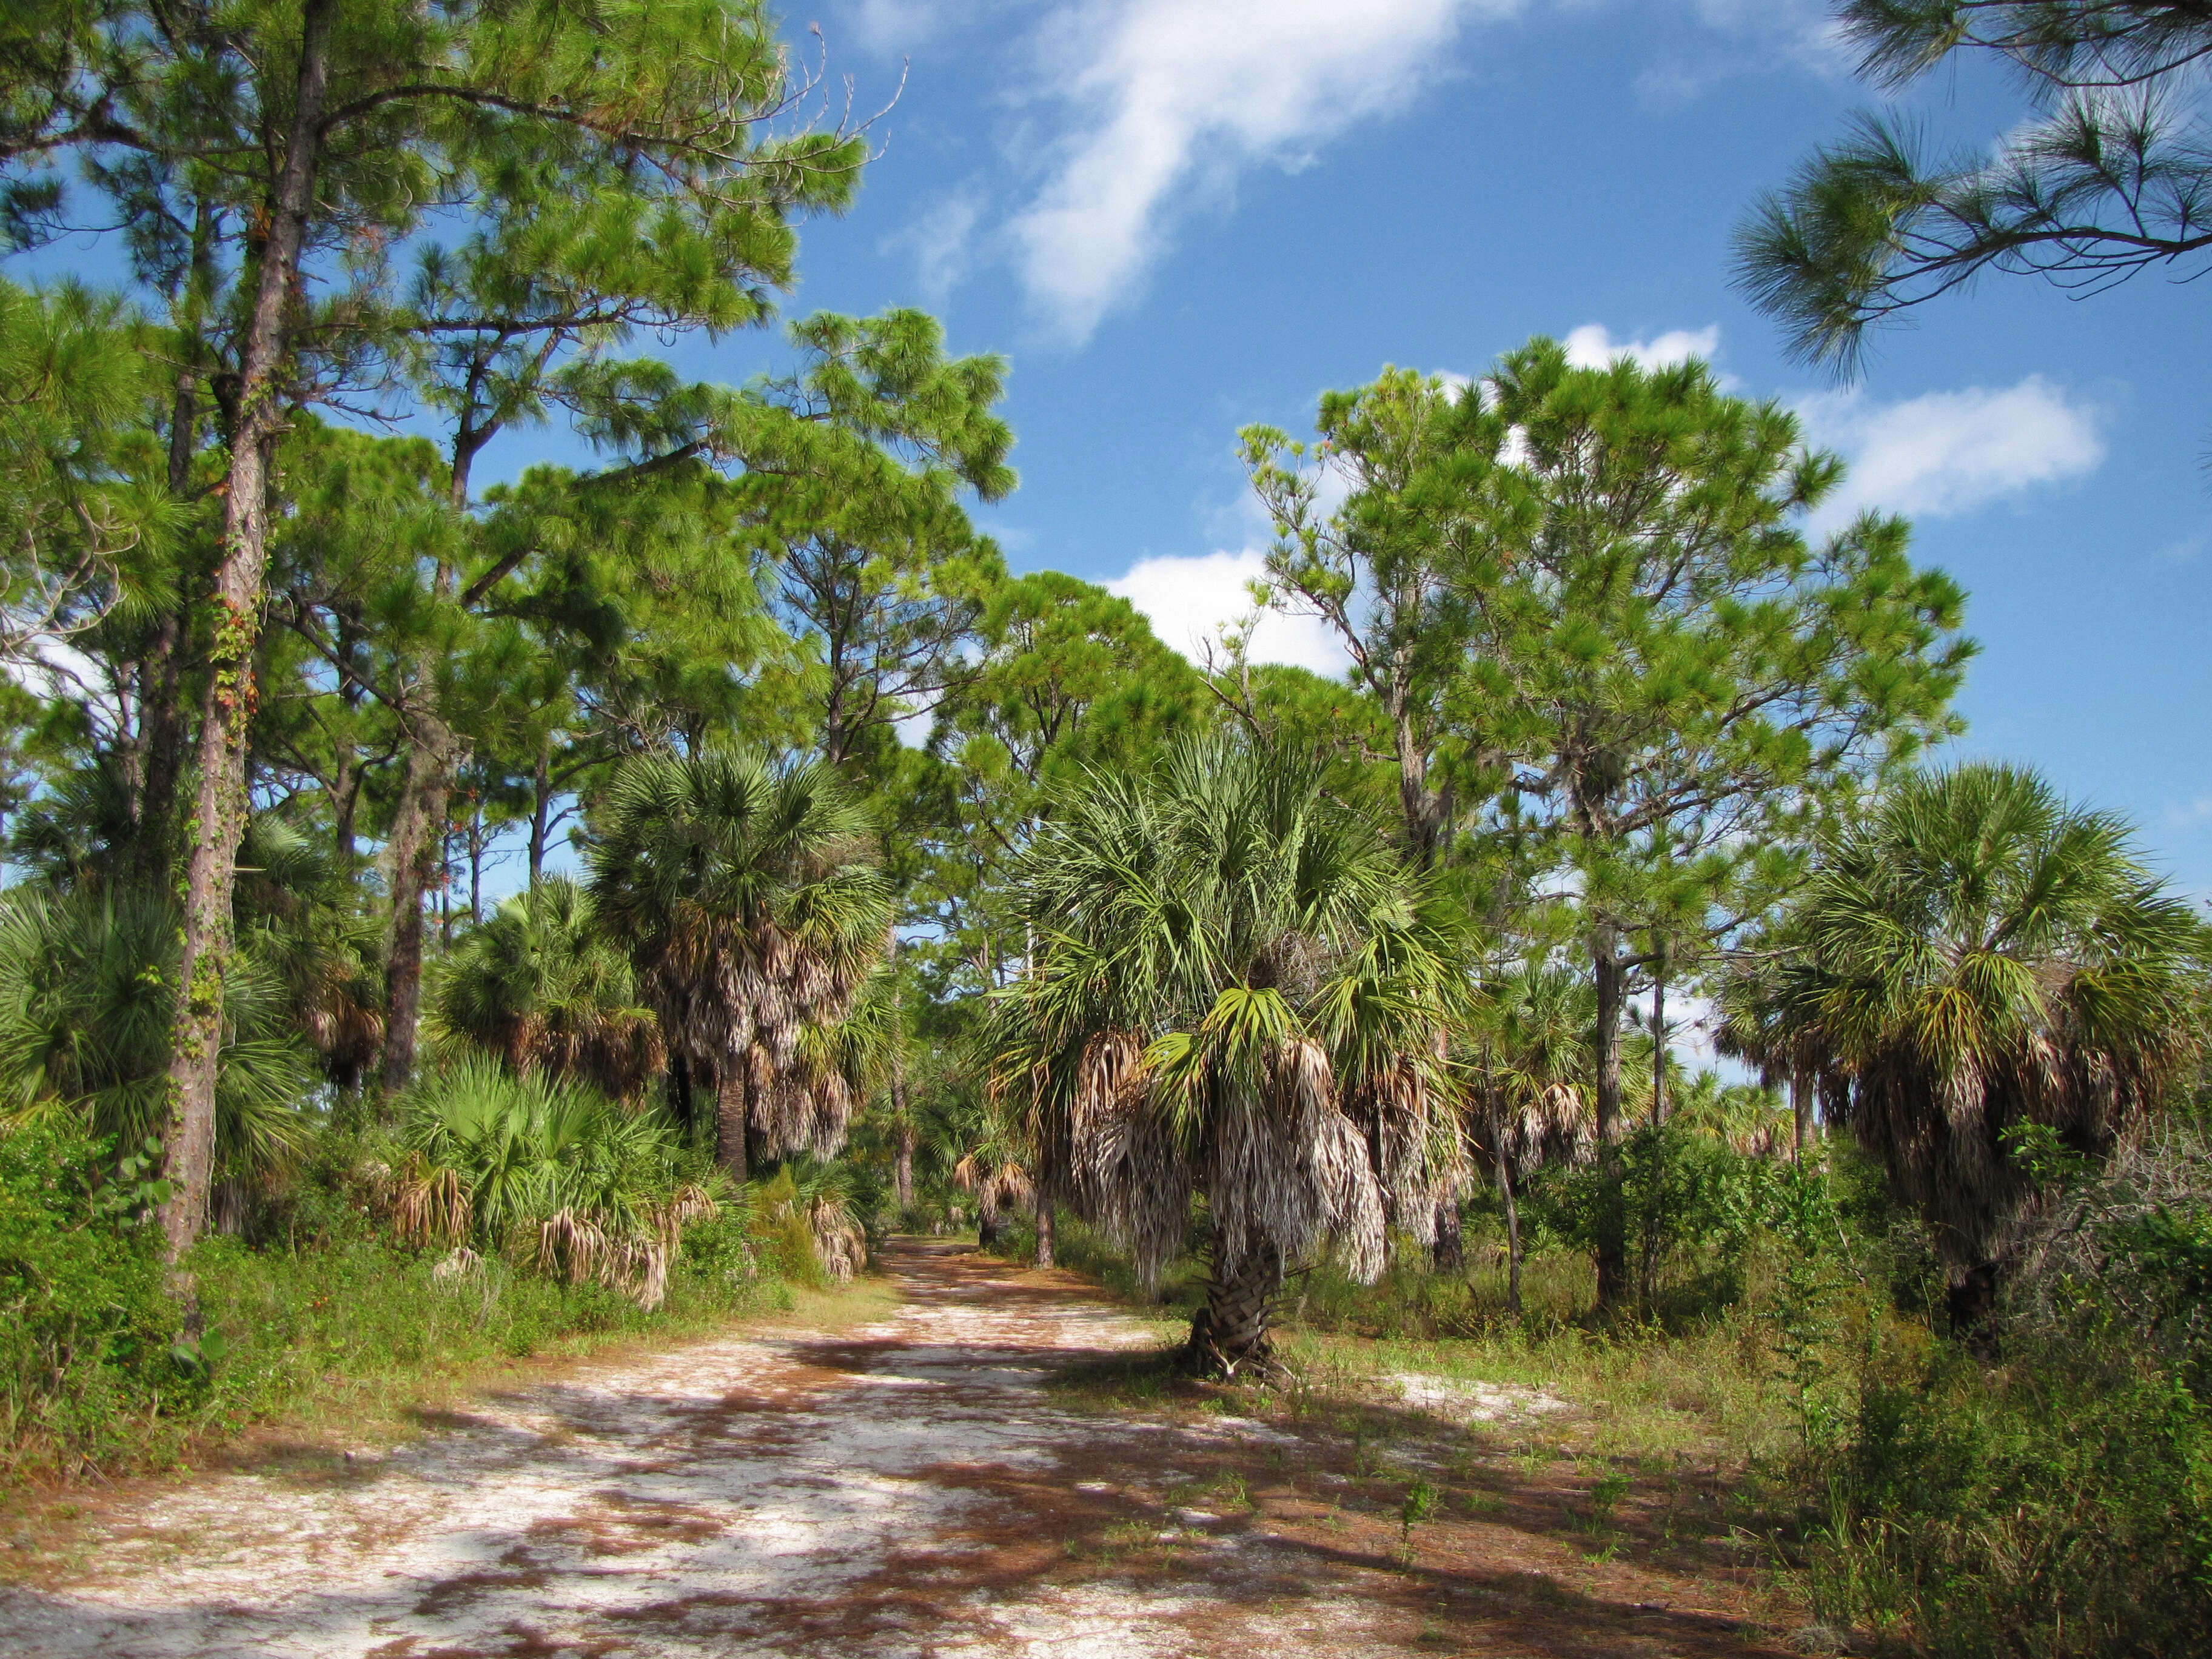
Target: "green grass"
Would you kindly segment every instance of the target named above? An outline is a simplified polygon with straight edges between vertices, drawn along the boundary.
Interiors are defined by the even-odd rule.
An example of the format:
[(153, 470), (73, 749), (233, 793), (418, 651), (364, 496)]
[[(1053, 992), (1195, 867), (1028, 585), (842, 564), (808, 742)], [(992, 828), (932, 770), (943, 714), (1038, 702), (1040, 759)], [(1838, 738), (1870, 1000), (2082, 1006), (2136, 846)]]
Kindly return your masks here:
[(890, 1299), (881, 1281), (830, 1291), (806, 1243), (735, 1206), (688, 1227), (661, 1305), (651, 1311), (599, 1283), (561, 1283), (490, 1253), (467, 1275), (441, 1276), (441, 1253), (402, 1248), (382, 1226), (334, 1194), (310, 1193), (297, 1212), (307, 1224), (257, 1245), (214, 1236), (187, 1257), (203, 1324), (195, 1341), (165, 1287), (152, 1229), (118, 1227), (71, 1173), (87, 1154), (71, 1137), (21, 1133), (0, 1139), (0, 1486), (112, 1477), (202, 1461), (263, 1425), (343, 1436), (349, 1445), (409, 1432), (410, 1412), (520, 1363), (576, 1357), (616, 1344), (684, 1338), (748, 1317), (794, 1315), (821, 1323), (867, 1315)]

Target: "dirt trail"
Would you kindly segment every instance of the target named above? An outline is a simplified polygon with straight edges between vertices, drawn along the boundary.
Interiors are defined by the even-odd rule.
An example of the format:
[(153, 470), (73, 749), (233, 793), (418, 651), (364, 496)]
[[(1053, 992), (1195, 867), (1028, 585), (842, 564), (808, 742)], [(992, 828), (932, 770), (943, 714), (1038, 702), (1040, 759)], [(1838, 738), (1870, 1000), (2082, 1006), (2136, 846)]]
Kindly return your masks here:
[[(0, 1653), (55, 1659), (173, 1659), (179, 1656), (711, 1655), (1170, 1656), (1309, 1654), (1683, 1655), (1753, 1653), (1749, 1573), (1660, 1543), (1600, 1551), (1572, 1529), (1575, 1493), (1564, 1486), (1459, 1491), (1442, 1461), (1465, 1437), (1428, 1414), (1400, 1413), (1396, 1473), (1374, 1468), (1372, 1447), (1315, 1427), (1176, 1406), (1140, 1412), (1085, 1409), (1047, 1393), (1046, 1376), (1071, 1362), (1142, 1348), (1148, 1334), (1061, 1275), (1028, 1273), (957, 1247), (906, 1240), (887, 1255), (906, 1299), (887, 1321), (842, 1335), (735, 1336), (580, 1369), (562, 1381), (482, 1401), (481, 1410), (319, 1481), (269, 1473), (213, 1475), (158, 1489), (103, 1517), (92, 1571), (65, 1583), (0, 1591)], [(1398, 1520), (1408, 1470), (1436, 1467), (1447, 1501), (1407, 1547)]]

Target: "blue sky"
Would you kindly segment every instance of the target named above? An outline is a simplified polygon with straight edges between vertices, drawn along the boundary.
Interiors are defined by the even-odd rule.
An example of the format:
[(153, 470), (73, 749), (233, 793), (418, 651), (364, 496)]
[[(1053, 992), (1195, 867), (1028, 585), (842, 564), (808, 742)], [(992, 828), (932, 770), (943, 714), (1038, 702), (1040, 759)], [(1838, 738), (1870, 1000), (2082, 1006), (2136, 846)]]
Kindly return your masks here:
[[(862, 112), (904, 91), (871, 130), (881, 149), (849, 217), (807, 228), (791, 314), (920, 303), (944, 315), (955, 349), (1006, 355), (1022, 488), (982, 517), (1018, 568), (1058, 567), (1129, 592), (1174, 644), (1237, 613), (1263, 540), (1233, 455), (1237, 428), (1256, 420), (1305, 431), (1322, 390), (1366, 381), (1386, 362), (1468, 374), (1540, 331), (1583, 349), (1706, 354), (1746, 393), (1784, 398), (1855, 465), (1850, 499), (1912, 515), (1919, 557), (1948, 568), (1970, 590), (1969, 629), (1984, 647), (1964, 695), (1967, 751), (2033, 762), (2075, 796), (2126, 811), (2183, 885), (2212, 893), (2212, 756), (2201, 631), (2212, 574), (2212, 495), (2198, 462), (2212, 437), (2203, 307), (2196, 291), (2154, 276), (2086, 304), (2027, 279), (1995, 279), (1883, 336), (1864, 381), (1844, 390), (1786, 361), (1776, 330), (1729, 288), (1729, 237), (1751, 202), (1875, 95), (1856, 80), (1812, 0), (830, 0), (788, 19), (795, 40), (818, 17), (833, 85), (848, 75)], [(1991, 72), (1946, 69), (1905, 100), (1933, 132), (1969, 148), (1989, 146), (2027, 112), (2015, 88)], [(760, 334), (670, 350), (692, 373), (742, 380), (777, 355)], [(1281, 618), (1261, 632), (1261, 653), (1328, 666), (1312, 625)], [(569, 446), (545, 432), (510, 434), (483, 465), (494, 477)], [(19, 275), (104, 274), (102, 252), (79, 246), (11, 263)]]
[[(1919, 557), (1948, 568), (1970, 590), (1969, 630), (1984, 647), (1964, 696), (1968, 751), (2033, 761), (2075, 795), (2128, 811), (2181, 883), (2212, 891), (2212, 757), (2201, 633), (2212, 575), (2212, 499), (2198, 462), (2212, 433), (2201, 296), (2156, 276), (2087, 303), (2026, 279), (1994, 279), (1883, 337), (1862, 384), (1843, 390), (1786, 360), (1777, 331), (1729, 288), (1729, 236), (1751, 202), (1874, 96), (1828, 35), (1824, 8), (1777, 0), (1103, 0), (1085, 5), (842, 0), (818, 14), (832, 72), (854, 76), (857, 106), (876, 108), (908, 64), (905, 92), (873, 130), (883, 148), (851, 217), (808, 232), (793, 313), (924, 303), (945, 316), (955, 349), (1006, 354), (1022, 489), (985, 518), (1018, 568), (1056, 567), (1128, 591), (1172, 641), (1234, 609), (1262, 540), (1232, 453), (1236, 428), (1255, 420), (1305, 431), (1322, 390), (1364, 382), (1386, 363), (1472, 373), (1533, 333), (1707, 355), (1745, 392), (1802, 405), (1814, 434), (1855, 461), (1852, 500), (1911, 514)], [(1904, 100), (1942, 138), (1986, 147), (2027, 113), (2016, 88), (1996, 74), (1945, 70)], [(1262, 641), (1286, 659), (1325, 662), (1311, 628), (1282, 621)], [(700, 357), (736, 373), (761, 346), (732, 340)]]

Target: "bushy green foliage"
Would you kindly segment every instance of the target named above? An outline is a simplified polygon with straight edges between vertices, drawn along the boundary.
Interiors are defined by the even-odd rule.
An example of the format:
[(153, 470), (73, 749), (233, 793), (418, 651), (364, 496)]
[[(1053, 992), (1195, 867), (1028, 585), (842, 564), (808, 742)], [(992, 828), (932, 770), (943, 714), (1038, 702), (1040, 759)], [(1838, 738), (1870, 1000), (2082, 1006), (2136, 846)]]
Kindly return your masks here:
[(1929, 1653), (1966, 1659), (2015, 1656), (2177, 1655), (2203, 1651), (2212, 1612), (2212, 1413), (2183, 1380), (2143, 1364), (2124, 1332), (2111, 1328), (2078, 1340), (2024, 1347), (1995, 1376), (1948, 1347), (1924, 1366), (1868, 1375), (1847, 1446), (1817, 1471), (1831, 1514), (1811, 1558), (1816, 1592), (1840, 1620), (1889, 1629)]
[(129, 1181), (101, 1180), (110, 1165), (107, 1145), (58, 1119), (0, 1136), (0, 1468), (27, 1459), (70, 1469), (94, 1466), (134, 1440), (137, 1421), (194, 1396), (198, 1384), (188, 1353), (178, 1352), (178, 1309), (164, 1292), (157, 1234), (138, 1224), (138, 1188)]
[(1916, 1360), (1877, 1357), (1861, 1370), (1851, 1416), (1831, 1447), (1811, 1447), (1802, 1474), (1822, 1516), (1811, 1559), (1816, 1590), (1840, 1619), (1893, 1628), (1930, 1653), (1972, 1659), (1999, 1656), (2178, 1654), (2203, 1651), (2212, 1617), (2212, 1332), (2204, 1313), (2205, 1270), (2212, 1252), (2212, 1160), (2199, 1129), (2167, 1121), (2101, 1169), (2063, 1151), (2054, 1137), (2021, 1138), (2017, 1152), (2062, 1194), (2047, 1212), (2002, 1314), (1995, 1360), (1945, 1343)]
[(1617, 1158), (1546, 1170), (1531, 1186), (1527, 1204), (1528, 1218), (1546, 1234), (1569, 1247), (1599, 1254), (1608, 1247), (1624, 1252), (1640, 1279), (1642, 1310), (1649, 1316), (1695, 1314), (1732, 1303), (1742, 1294), (1746, 1251), (1767, 1215), (1776, 1165), (1772, 1160), (1741, 1153), (1717, 1138), (1674, 1121), (1662, 1127), (1643, 1126), (1625, 1138)]
[(0, 1473), (79, 1475), (174, 1463), (194, 1444), (336, 1394), (356, 1390), (395, 1404), (433, 1374), (448, 1374), (612, 1334), (684, 1328), (750, 1308), (790, 1305), (787, 1279), (819, 1278), (808, 1243), (804, 1259), (775, 1247), (744, 1191), (682, 1224), (682, 1248), (668, 1264), (664, 1298), (652, 1309), (589, 1276), (577, 1282), (535, 1271), (530, 1254), (484, 1253), (467, 1273), (452, 1273), (441, 1249), (413, 1248), (393, 1236), (362, 1175), (362, 1151), (331, 1137), (283, 1196), (264, 1206), (262, 1243), (213, 1235), (188, 1258), (204, 1326), (196, 1340), (184, 1334), (179, 1305), (166, 1290), (158, 1231), (144, 1219), (159, 1191), (143, 1153), (123, 1158), (59, 1117), (0, 1134)]

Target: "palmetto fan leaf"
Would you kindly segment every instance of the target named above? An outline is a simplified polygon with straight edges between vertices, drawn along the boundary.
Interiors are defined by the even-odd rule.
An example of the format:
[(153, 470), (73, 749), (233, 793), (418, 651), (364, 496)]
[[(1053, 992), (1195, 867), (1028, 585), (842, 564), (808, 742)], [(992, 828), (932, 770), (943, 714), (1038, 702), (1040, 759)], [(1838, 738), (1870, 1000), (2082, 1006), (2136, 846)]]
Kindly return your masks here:
[(574, 882), (555, 876), (504, 902), (483, 925), (471, 932), (440, 970), (430, 991), (433, 1036), (459, 1040), (500, 1058), (515, 1072), (582, 1081), (616, 1098), (636, 1099), (665, 1064), (665, 1050), (654, 1011), (641, 1005), (629, 956), (604, 938), (589, 896)]
[(735, 1175), (745, 1171), (748, 1133), (775, 1157), (807, 1148), (827, 1156), (842, 1145), (855, 1094), (842, 1070), (808, 1063), (807, 1032), (843, 1021), (884, 951), (892, 915), (890, 891), (873, 860), (872, 822), (830, 769), (814, 762), (777, 764), (755, 754), (715, 750), (687, 757), (647, 757), (633, 761), (617, 775), (598, 816), (591, 861), (592, 893), (607, 933), (627, 948), (671, 1042), (715, 1078), (720, 1157)]
[[(163, 901), (125, 890), (87, 891), (61, 896), (20, 886), (0, 898), (0, 1109), (16, 1114), (59, 1109), (82, 1114), (94, 1132), (130, 1146), (160, 1131), (165, 1117), (164, 1088), (177, 967), (178, 914)], [(290, 1032), (287, 999), (280, 978), (250, 943), (234, 967), (226, 1002), (216, 1094), (216, 1179), (258, 1183), (283, 1168), (306, 1147), (311, 1127), (299, 1108), (313, 1080), (309, 1056)]]
[(1064, 1157), (1073, 1203), (1134, 1248), (1141, 1272), (1154, 1276), (1182, 1239), (1192, 1193), (1208, 1200), (1213, 1289), (1194, 1328), (1194, 1356), (1210, 1366), (1266, 1363), (1267, 1310), (1287, 1267), (1332, 1243), (1355, 1274), (1380, 1272), (1387, 1215), (1434, 1213), (1431, 1194), (1453, 1156), (1443, 1042), (1456, 1013), (1449, 939), (1419, 919), (1418, 895), (1375, 827), (1331, 796), (1318, 758), (1231, 738), (1180, 744), (1142, 778), (1095, 776), (1065, 801), (1021, 866), (1022, 906), (1036, 947), (1034, 968), (996, 1006), (994, 1091), (1027, 1102)]

